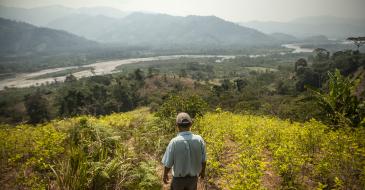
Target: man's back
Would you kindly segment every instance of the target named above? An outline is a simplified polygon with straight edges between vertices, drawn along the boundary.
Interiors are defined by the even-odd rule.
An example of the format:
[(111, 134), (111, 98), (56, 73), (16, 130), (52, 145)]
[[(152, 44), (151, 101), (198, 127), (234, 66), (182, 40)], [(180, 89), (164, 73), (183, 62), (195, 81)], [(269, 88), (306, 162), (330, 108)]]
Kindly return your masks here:
[(187, 113), (182, 112), (177, 115), (176, 120), (176, 124), (178, 128), (179, 132), (177, 136), (171, 140), (169, 144), (163, 157), (162, 162), (164, 166), (164, 171), (163, 180), (166, 185), (169, 179), (168, 174), (171, 169), (173, 169), (173, 179), (171, 185), (172, 190), (197, 190), (198, 175), (203, 179), (205, 175), (206, 159), (206, 150), (204, 141), (201, 136), (192, 134), (190, 131), (192, 124), (192, 120)]
[(202, 168), (202, 162), (205, 162), (206, 157), (205, 154), (205, 145), (203, 140), (201, 136), (192, 134), (189, 130), (185, 132), (180, 132), (176, 137), (171, 140), (168, 146), (162, 161), (166, 167), (173, 167), (173, 176), (176, 177), (194, 176), (198, 176)]

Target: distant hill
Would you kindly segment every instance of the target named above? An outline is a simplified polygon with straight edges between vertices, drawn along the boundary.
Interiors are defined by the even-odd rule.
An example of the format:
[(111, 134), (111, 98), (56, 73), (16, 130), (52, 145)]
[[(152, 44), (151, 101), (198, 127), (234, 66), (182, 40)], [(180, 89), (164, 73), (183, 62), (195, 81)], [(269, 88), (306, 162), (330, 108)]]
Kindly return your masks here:
[(82, 48), (86, 48), (95, 47), (97, 43), (77, 36), (66, 32), (57, 30), (39, 27), (34, 26), (26, 23), (13, 21), (11, 20), (0, 18), (0, 53), (7, 53), (15, 54), (24, 53), (45, 52), (58, 51), (71, 51)]
[(29, 9), (0, 6), (0, 17), (26, 22), (35, 25), (66, 31), (85, 38), (101, 42), (120, 44), (127, 46), (156, 46), (165, 48), (178, 47), (204, 47), (214, 48), (218, 46), (221, 48), (247, 47), (278, 44), (280, 42), (276, 38), (253, 29), (241, 26), (214, 16), (192, 16), (182, 17), (163, 14), (141, 13), (131, 13), (108, 7), (86, 7), (75, 9), (62, 6), (52, 6), (33, 8)]
[(33, 8), (32, 9), (18, 8), (2, 6), (0, 6), (0, 17), (9, 19), (14, 20), (26, 22), (37, 26), (44, 26), (49, 22), (55, 19), (63, 17), (74, 12), (74, 10), (66, 7), (60, 6), (52, 6)]
[(273, 33), (269, 35), (278, 41), (282, 43), (291, 43), (296, 42), (299, 40), (296, 37), (288, 34), (282, 33)]
[(315, 17), (310, 17), (300, 18), (293, 20), (289, 22), (270, 22), (253, 21), (249, 22), (241, 23), (241, 25), (254, 28), (267, 33), (274, 33), (276, 32), (289, 34), (297, 37), (304, 38), (311, 36), (320, 35), (324, 35), (330, 38), (344, 39), (350, 36), (365, 36), (365, 20), (363, 19), (341, 18), (329, 16), (317, 16)]
[(91, 15), (94, 16), (101, 15), (113, 18), (121, 18), (126, 16), (130, 13), (128, 12), (119, 10), (114, 8), (108, 7), (83, 7), (76, 10), (79, 14)]
[(9, 19), (13, 20), (22, 21), (35, 25), (40, 26), (45, 26), (49, 23), (55, 20), (72, 15), (78, 14), (82, 15), (93, 16), (102, 15), (114, 18), (121, 18), (127, 15), (129, 13), (120, 10), (108, 7), (85, 7), (77, 9), (56, 5), (53, 6), (39, 7), (27, 9), (23, 8), (8, 7), (4, 6), (0, 6), (0, 17)]
[(47, 24), (47, 27), (55, 29), (64, 30), (69, 32), (89, 39), (101, 41), (100, 36), (106, 31), (110, 30), (110, 27), (114, 27), (114, 25), (117, 21), (118, 19), (101, 15), (94, 15), (76, 14), (72, 14), (65, 17), (57, 19)]
[(191, 45), (198, 46), (228, 46), (232, 47), (239, 46), (247, 46), (270, 45), (276, 43), (275, 39), (254, 29), (243, 27), (231, 22), (229, 22), (214, 16), (192, 16), (182, 17), (163, 14), (137, 13), (133, 13), (123, 18), (118, 19), (102, 16), (85, 17), (81, 19), (77, 16), (73, 17), (67, 17), (55, 20), (48, 25), (50, 27), (65, 30), (90, 39), (102, 42), (117, 43), (128, 45), (168, 46), (187, 46)]

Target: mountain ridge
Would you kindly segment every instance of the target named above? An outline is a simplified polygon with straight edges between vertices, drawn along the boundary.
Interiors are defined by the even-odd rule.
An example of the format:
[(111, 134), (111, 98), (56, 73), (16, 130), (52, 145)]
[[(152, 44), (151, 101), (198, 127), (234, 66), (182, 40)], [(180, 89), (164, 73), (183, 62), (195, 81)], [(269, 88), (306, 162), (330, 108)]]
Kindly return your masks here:
[(186, 47), (192, 46), (205, 48), (206, 47), (224, 46), (229, 47), (241, 47), (271, 45), (279, 43), (274, 38), (257, 30), (242, 26), (232, 22), (213, 16), (203, 16), (191, 15), (182, 17), (158, 13), (135, 12), (129, 13), (106, 7), (87, 7), (75, 9), (62, 6), (39, 7), (30, 9), (12, 8), (0, 6), (0, 17), (23, 21), (39, 26), (49, 27), (54, 29), (63, 30), (88, 39), (100, 42), (119, 44), (127, 46), (132, 45), (153, 47), (162, 46), (165, 48), (181, 46)]
[(192, 45), (210, 46), (211, 45), (235, 46), (271, 45), (276, 43), (275, 39), (257, 30), (251, 28), (240, 26), (236, 23), (230, 22), (215, 16), (201, 16), (191, 15), (182, 17), (156, 13), (146, 13), (136, 12), (120, 19), (114, 19), (103, 17), (108, 21), (98, 22), (96, 17), (89, 17), (89, 19), (81, 20), (77, 25), (81, 25), (85, 28), (89, 28), (89, 31), (81, 31), (74, 27), (70, 26), (70, 18), (59, 19), (49, 24), (48, 27), (65, 30), (73, 33), (99, 42), (118, 43), (128, 45), (144, 45), (149, 46), (170, 45), (174, 46), (179, 45), (185, 46)]
[(0, 51), (3, 53), (17, 54), (20, 53), (36, 53), (56, 51), (72, 51), (76, 49), (85, 48), (89, 48), (97, 46), (97, 43), (75, 35), (69, 33), (65, 31), (56, 30), (42, 27), (38, 27), (24, 22), (0, 18), (0, 33), (2, 34), (0, 38)]

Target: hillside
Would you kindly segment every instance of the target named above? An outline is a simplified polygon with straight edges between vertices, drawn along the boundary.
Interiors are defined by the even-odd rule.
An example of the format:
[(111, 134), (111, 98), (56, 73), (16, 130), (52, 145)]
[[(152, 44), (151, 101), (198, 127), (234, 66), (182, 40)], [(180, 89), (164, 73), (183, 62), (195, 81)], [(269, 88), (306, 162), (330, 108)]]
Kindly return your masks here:
[[(59, 189), (163, 189), (161, 177), (162, 168), (160, 163), (161, 157), (168, 142), (175, 134), (173, 127), (167, 123), (171, 121), (157, 119), (146, 107), (131, 112), (120, 114), (114, 114), (97, 118), (89, 116), (82, 116), (60, 120), (56, 120), (35, 126), (21, 124), (17, 126), (0, 125), (0, 144), (1, 154), (0, 181), (4, 189), (44, 188)], [(351, 131), (344, 129), (334, 131), (330, 130), (324, 125), (314, 120), (304, 123), (291, 122), (269, 117), (246, 115), (240, 115), (218, 111), (212, 113), (208, 113), (196, 119), (192, 130), (196, 133), (202, 135), (206, 142), (208, 159), (207, 174), (206, 179), (200, 181), (199, 188), (220, 189), (313, 189), (326, 187), (344, 189), (361, 189), (365, 183), (361, 170), (364, 166), (363, 162), (364, 158), (365, 132), (364, 127)]]
[(0, 17), (9, 19), (14, 20), (26, 22), (37, 26), (43, 26), (45, 25), (52, 20), (62, 17), (69, 14), (73, 12), (71, 9), (61, 6), (54, 6), (40, 7), (29, 9), (13, 7), (0, 6)]
[[(103, 42), (120, 43), (126, 45), (140, 45), (157, 46), (162, 45), (177, 46), (175, 45), (186, 46), (192, 45), (199, 46), (249, 46), (270, 45), (274, 43), (274, 39), (256, 30), (240, 26), (231, 22), (229, 22), (214, 16), (193, 16), (181, 17), (162, 14), (134, 13), (120, 19), (111, 18), (103, 16), (96, 16), (84, 18), (74, 16), (62, 18), (49, 23), (48, 27), (65, 30), (87, 38)], [(86, 26), (82, 28), (76, 26)]]
[(42, 26), (62, 30), (93, 40), (101, 42), (116, 43), (124, 45), (151, 46), (155, 47), (160, 46), (164, 48), (171, 47), (181, 46), (185, 47), (196, 46), (203, 48), (208, 47), (215, 48), (220, 46), (237, 47), (242, 47), (266, 45), (272, 45), (278, 42), (273, 38), (254, 29), (248, 28), (219, 18), (214, 16), (191, 16), (183, 17), (151, 13), (142, 13), (138, 12), (132, 13), (122, 11), (108, 7), (87, 7), (76, 9), (60, 6), (51, 6), (28, 9), (0, 6), (0, 17), (27, 22), (38, 26)]
[(294, 36), (282, 33), (273, 33), (269, 35), (278, 41), (282, 43), (290, 43), (297, 42), (300, 40)]
[(28, 9), (24, 8), (1, 6), (0, 4), (0, 17), (6, 18), (8, 19), (26, 22), (38, 26), (46, 26), (50, 22), (54, 20), (76, 14), (80, 14), (86, 16), (91, 16), (104, 15), (109, 17), (118, 18), (125, 17), (128, 13), (109, 7), (83, 7), (78, 9), (57, 5), (41, 7), (37, 7)]
[(95, 15), (75, 14), (71, 14), (64, 17), (56, 19), (47, 24), (47, 27), (55, 29), (63, 30), (90, 39), (95, 40), (99, 40), (100, 35), (101, 35), (106, 31), (110, 30), (110, 27), (113, 27), (114, 24), (118, 19), (105, 16), (101, 15)]
[(95, 47), (97, 43), (85, 39), (69, 33), (62, 31), (39, 27), (34, 26), (26, 23), (13, 21), (11, 20), (0, 18), (0, 52), (9, 54), (24, 54), (44, 52), (65, 51), (69, 52), (76, 49), (85, 48)]

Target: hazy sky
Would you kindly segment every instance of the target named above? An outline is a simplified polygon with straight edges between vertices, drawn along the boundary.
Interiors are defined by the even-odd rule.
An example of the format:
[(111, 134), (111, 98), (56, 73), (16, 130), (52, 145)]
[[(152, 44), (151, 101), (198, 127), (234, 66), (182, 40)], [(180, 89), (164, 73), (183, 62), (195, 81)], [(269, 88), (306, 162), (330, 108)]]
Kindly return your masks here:
[(365, 18), (365, 0), (88, 0), (26, 0), (0, 0), (0, 5), (30, 8), (39, 6), (56, 5), (61, 5), (69, 7), (103, 6), (107, 6), (127, 11), (144, 11), (165, 13), (175, 15), (214, 15), (232, 21), (240, 22), (241, 21), (258, 20), (269, 21), (267, 20), (280, 21), (287, 21), (298, 17), (309, 16), (329, 15), (342, 17)]

